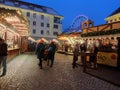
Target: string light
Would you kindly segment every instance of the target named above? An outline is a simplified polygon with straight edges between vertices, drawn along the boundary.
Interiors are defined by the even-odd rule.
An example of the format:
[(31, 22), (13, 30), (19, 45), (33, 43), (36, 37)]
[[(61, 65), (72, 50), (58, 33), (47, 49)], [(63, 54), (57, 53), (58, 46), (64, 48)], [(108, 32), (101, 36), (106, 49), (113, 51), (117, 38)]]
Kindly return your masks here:
[[(23, 16), (21, 11), (19, 10), (14, 10), (10, 9), (0, 8), (0, 13), (1, 11), (0, 16), (0, 21), (5, 24), (6, 27), (10, 26), (8, 27), (11, 28), (15, 31), (17, 32), (22, 36), (26, 36), (27, 35), (28, 37), (29, 24), (26, 18)], [(17, 22), (17, 26), (16, 24)], [(22, 24), (22, 28), (21, 26)]]

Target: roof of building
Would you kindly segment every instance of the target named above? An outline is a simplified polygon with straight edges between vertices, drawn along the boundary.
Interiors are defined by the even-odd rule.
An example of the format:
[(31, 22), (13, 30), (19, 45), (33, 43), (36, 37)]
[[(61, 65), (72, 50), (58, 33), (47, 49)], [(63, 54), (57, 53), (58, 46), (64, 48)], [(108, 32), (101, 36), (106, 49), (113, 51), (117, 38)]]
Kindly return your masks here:
[(109, 17), (114, 15), (120, 13), (120, 7), (118, 8), (107, 17)]
[(59, 16), (64, 17), (61, 15), (56, 11), (52, 8), (44, 6), (31, 3), (22, 1), (23, 0), (6, 0), (3, 2), (1, 1), (0, 3), (10, 6), (15, 6), (13, 7), (21, 8), (25, 9), (32, 10), (39, 12), (50, 14)]

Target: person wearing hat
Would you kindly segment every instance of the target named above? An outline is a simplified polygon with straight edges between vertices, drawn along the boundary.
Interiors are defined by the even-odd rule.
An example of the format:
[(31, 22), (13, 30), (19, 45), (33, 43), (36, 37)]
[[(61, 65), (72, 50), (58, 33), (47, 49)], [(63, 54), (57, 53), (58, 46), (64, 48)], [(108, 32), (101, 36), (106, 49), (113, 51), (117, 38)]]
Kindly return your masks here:
[(45, 48), (44, 41), (41, 39), (40, 39), (36, 47), (35, 54), (36, 52), (37, 57), (39, 60), (39, 64), (37, 64), (41, 67), (39, 68), (42, 69), (42, 60), (44, 57), (44, 52)]
[(7, 75), (6, 74), (6, 66), (7, 52), (7, 45), (3, 39), (1, 37), (0, 40), (0, 64), (3, 68), (2, 75), (0, 75), (0, 77)]

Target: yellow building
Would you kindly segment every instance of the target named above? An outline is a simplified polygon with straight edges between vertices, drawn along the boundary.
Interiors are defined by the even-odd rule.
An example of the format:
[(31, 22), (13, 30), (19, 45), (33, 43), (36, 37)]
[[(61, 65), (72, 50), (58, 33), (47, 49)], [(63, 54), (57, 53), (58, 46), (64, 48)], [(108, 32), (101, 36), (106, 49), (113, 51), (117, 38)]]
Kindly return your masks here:
[(108, 23), (112, 23), (120, 21), (120, 7), (117, 9), (105, 19), (107, 22)]

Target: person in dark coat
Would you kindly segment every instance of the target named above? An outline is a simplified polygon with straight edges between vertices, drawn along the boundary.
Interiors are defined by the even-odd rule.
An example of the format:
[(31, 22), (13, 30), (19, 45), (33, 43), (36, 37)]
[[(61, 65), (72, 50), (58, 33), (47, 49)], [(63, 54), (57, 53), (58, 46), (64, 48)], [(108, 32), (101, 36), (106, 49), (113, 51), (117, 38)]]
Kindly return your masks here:
[[(85, 45), (85, 43), (84, 43), (80, 45), (80, 49), (81, 53), (85, 53), (87, 49)], [(81, 60), (83, 64), (84, 62), (83, 59), (84, 61), (84, 56), (81, 56)]]
[[(90, 60), (91, 68), (94, 68), (94, 63), (96, 63), (96, 59), (98, 51), (99, 51), (98, 47), (95, 45), (93, 45), (90, 50), (91, 53), (95, 53), (96, 55), (96, 56), (90, 56)], [(96, 65), (95, 67), (97, 67)]]
[(74, 70), (75, 67), (77, 67), (76, 62), (78, 60), (79, 52), (79, 44), (76, 44), (74, 48), (73, 55), (73, 61), (72, 65), (74, 66), (72, 66)]
[(66, 56), (68, 53), (68, 46), (69, 45), (65, 44), (65, 52)]
[(82, 52), (86, 52), (86, 47), (84, 43), (80, 45), (80, 51)]
[(45, 46), (43, 42), (45, 42), (41, 39), (37, 45), (36, 48), (35, 52), (37, 56), (37, 57), (39, 60), (39, 64), (38, 64), (42, 70), (42, 59), (44, 58), (44, 54)]
[[(48, 54), (48, 60), (52, 61), (51, 62), (50, 67), (52, 67), (54, 62), (54, 58), (57, 47), (54, 41), (52, 41), (49, 46), (48, 51), (49, 51)], [(49, 66), (49, 61), (48, 64)]]
[(6, 68), (7, 64), (6, 66), (7, 53), (7, 45), (4, 40), (0, 38), (0, 64), (3, 68), (3, 69), (1, 77), (6, 75)]

